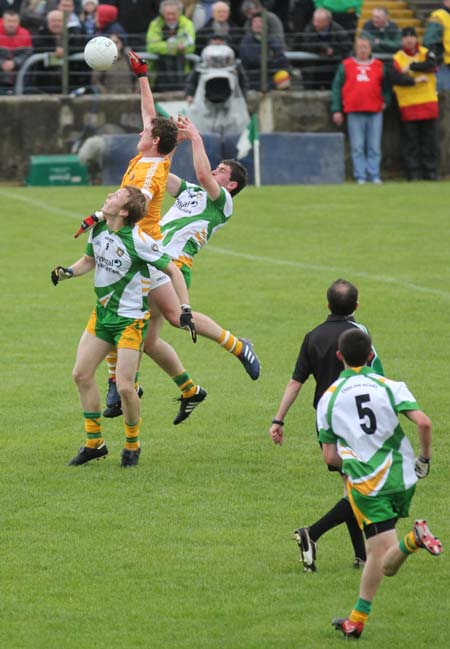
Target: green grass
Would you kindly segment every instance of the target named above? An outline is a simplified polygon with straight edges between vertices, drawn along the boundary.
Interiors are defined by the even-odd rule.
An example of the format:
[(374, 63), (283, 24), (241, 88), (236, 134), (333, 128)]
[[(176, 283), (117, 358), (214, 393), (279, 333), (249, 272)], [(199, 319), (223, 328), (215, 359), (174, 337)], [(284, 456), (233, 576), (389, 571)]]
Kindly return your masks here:
[[(142, 455), (138, 470), (123, 471), (118, 465), (123, 433), (120, 418), (103, 423), (110, 454), (105, 461), (77, 469), (65, 465), (85, 439), (78, 399), (71, 375), (77, 343), (95, 300), (90, 276), (53, 287), (48, 276), (54, 264), (68, 265), (82, 254), (86, 240), (71, 238), (81, 218), (100, 205), (106, 188), (1, 188), (2, 318), (2, 446), (0, 458), (1, 521), (0, 646), (10, 649), (217, 649), (317, 649), (342, 646), (343, 639), (329, 625), (333, 615), (348, 613), (357, 595), (359, 574), (351, 568), (351, 548), (343, 526), (321, 538), (317, 575), (303, 574), (291, 530), (313, 521), (341, 496), (340, 480), (326, 471), (316, 442), (310, 380), (286, 419), (286, 443), (281, 449), (270, 442), (267, 431), (293, 367), (303, 335), (326, 316), (325, 288), (339, 275), (355, 282), (360, 290), (360, 320), (369, 326), (389, 377), (405, 380), (434, 423), (434, 457), (430, 477), (418, 485), (411, 516), (425, 516), (447, 545), (450, 538), (449, 503), (448, 368), (450, 341), (450, 231), (448, 211), (450, 183), (385, 184), (381, 186), (250, 188), (237, 198), (235, 217), (197, 259), (190, 295), (193, 308), (207, 313), (234, 332), (253, 339), (264, 369), (259, 382), (250, 382), (237, 361), (209, 341), (201, 340), (194, 347), (185, 333), (165, 327), (163, 336), (174, 344), (193, 378), (209, 389), (208, 399), (183, 426), (172, 427), (177, 392), (171, 381), (146, 359), (142, 367)], [(360, 644), (366, 648), (447, 647), (448, 558), (420, 554), (409, 561), (395, 579), (385, 580), (377, 596), (370, 621)], [(107, 369), (101, 367), (97, 378), (105, 386)], [(400, 521), (399, 532), (407, 530), (411, 521)], [(405, 425), (417, 450), (414, 429)]]

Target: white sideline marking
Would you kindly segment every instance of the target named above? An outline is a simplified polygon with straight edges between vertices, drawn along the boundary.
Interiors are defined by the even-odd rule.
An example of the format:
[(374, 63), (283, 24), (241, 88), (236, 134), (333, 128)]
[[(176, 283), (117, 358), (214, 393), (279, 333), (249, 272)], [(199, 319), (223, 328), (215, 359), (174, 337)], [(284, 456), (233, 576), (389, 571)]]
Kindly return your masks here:
[[(276, 259), (237, 252), (227, 249), (220, 248), (209, 244), (208, 249), (216, 253), (236, 257), (247, 260), (257, 262), (269, 263), (273, 265), (284, 266), (299, 268), (321, 272), (328, 272), (343, 273), (342, 268), (298, 262), (294, 261)], [(395, 285), (418, 292), (437, 296), (450, 301), (450, 293), (442, 290), (418, 285), (404, 280), (380, 275), (375, 275), (362, 271), (349, 270), (346, 274), (363, 278), (376, 282)], [(0, 195), (42, 208), (48, 212), (66, 216), (71, 218), (82, 219), (79, 213), (73, 213), (62, 208), (54, 207), (50, 206), (43, 201), (24, 196), (21, 194), (0, 189)]]
[(0, 189), (0, 196), (2, 196), (19, 201), (37, 207), (39, 207), (48, 212), (73, 218), (77, 218), (81, 221), (84, 217), (78, 213), (74, 213), (69, 211), (62, 208), (51, 206), (47, 203), (33, 198), (24, 196), (23, 194), (15, 193)]
[[(330, 272), (342, 274), (344, 269), (330, 266), (311, 264), (294, 261), (276, 259), (237, 252), (227, 249), (220, 248), (213, 245), (208, 245), (209, 250), (220, 254), (232, 256), (256, 262), (262, 262), (267, 264), (297, 268), (302, 268), (306, 270), (312, 270), (320, 272)], [(362, 271), (349, 270), (344, 273), (348, 275), (361, 277), (376, 282), (396, 285), (402, 288), (433, 295), (450, 300), (450, 293), (442, 290), (419, 285), (393, 277), (372, 274)]]

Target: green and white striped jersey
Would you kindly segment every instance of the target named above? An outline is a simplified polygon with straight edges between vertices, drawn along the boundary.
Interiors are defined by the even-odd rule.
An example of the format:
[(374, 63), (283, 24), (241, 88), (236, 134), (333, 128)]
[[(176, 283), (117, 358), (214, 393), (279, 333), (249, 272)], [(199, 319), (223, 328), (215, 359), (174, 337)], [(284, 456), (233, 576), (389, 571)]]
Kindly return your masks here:
[(91, 230), (86, 248), (86, 254), (95, 258), (95, 289), (99, 305), (103, 307), (110, 316), (140, 319), (144, 317), (148, 312), (147, 300), (150, 284), (148, 264), (162, 270), (170, 263), (171, 259), (165, 252), (162, 246), (141, 230), (138, 225), (133, 227), (125, 226), (116, 232), (109, 231), (106, 222), (101, 222)]
[(414, 469), (414, 452), (399, 423), (398, 412), (418, 410), (418, 405), (405, 383), (391, 380), (374, 373), (372, 368), (366, 367), (343, 370), (339, 377), (325, 392), (319, 402), (317, 412), (317, 424), (319, 432), (319, 440), (323, 443), (337, 444), (337, 451), (343, 461), (343, 471), (348, 475), (351, 486), (359, 492), (367, 496), (400, 492), (412, 486), (417, 480)]
[(166, 252), (173, 258), (181, 261), (191, 268), (193, 258), (217, 230), (225, 225), (232, 215), (233, 205), (232, 197), (226, 189), (222, 188), (219, 196), (214, 202), (209, 198), (207, 193), (202, 187), (182, 180), (181, 185), (174, 204), (159, 222)]

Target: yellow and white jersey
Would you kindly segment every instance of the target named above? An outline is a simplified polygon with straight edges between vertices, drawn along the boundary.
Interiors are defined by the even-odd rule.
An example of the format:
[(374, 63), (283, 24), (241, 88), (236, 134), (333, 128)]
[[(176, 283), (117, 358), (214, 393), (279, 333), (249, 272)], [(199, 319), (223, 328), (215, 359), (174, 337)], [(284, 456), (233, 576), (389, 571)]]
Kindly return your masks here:
[(164, 196), (166, 190), (167, 180), (170, 168), (170, 159), (166, 157), (145, 157), (139, 154), (131, 160), (125, 173), (122, 179), (121, 186), (130, 185), (139, 188), (149, 200), (147, 210), (143, 219), (139, 223), (139, 227), (146, 233), (154, 239), (158, 240), (162, 238), (159, 224), (161, 216), (161, 209)]

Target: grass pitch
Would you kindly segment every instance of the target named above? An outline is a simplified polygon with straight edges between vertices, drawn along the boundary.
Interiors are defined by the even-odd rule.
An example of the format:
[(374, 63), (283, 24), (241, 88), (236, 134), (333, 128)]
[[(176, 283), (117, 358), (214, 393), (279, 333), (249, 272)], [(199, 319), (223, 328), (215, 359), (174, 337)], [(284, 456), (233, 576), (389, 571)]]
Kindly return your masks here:
[[(10, 649), (300, 649), (339, 647), (344, 639), (330, 627), (331, 617), (348, 613), (356, 598), (360, 573), (352, 569), (351, 545), (342, 526), (320, 539), (317, 575), (302, 573), (292, 529), (311, 523), (341, 496), (340, 479), (326, 471), (316, 442), (311, 381), (306, 384), (286, 420), (286, 443), (281, 449), (271, 444), (267, 431), (293, 367), (303, 335), (327, 316), (325, 290), (339, 276), (355, 282), (361, 291), (358, 318), (369, 327), (389, 377), (405, 380), (434, 423), (434, 455), (430, 477), (418, 485), (410, 520), (398, 524), (399, 533), (407, 531), (414, 516), (425, 517), (446, 546), (450, 540), (449, 518), (448, 364), (450, 344), (450, 230), (449, 221), (450, 183), (391, 184), (381, 186), (249, 188), (236, 198), (234, 219), (214, 238), (195, 263), (190, 303), (234, 332), (252, 338), (262, 361), (262, 377), (254, 384), (236, 360), (208, 340), (192, 344), (187, 334), (165, 327), (164, 336), (173, 343), (193, 378), (208, 389), (208, 398), (184, 425), (173, 427), (177, 392), (171, 381), (145, 358), (142, 367), (142, 456), (137, 470), (120, 470), (119, 457), (123, 441), (122, 420), (104, 421), (104, 434), (111, 452), (106, 460), (79, 468), (65, 466), (85, 439), (78, 400), (70, 375), (78, 340), (95, 301), (91, 275), (54, 288), (49, 279), (52, 266), (72, 264), (83, 252), (85, 240), (71, 238), (81, 219), (101, 204), (107, 188), (1, 188), (2, 312), (2, 447), (0, 459), (1, 538), (0, 646)], [(423, 552), (412, 558), (395, 579), (384, 580), (360, 644), (366, 648), (447, 647), (449, 563), (446, 553), (436, 560)], [(405, 419), (405, 427), (417, 449), (415, 432)], [(98, 372), (99, 383), (106, 385), (106, 368)]]

